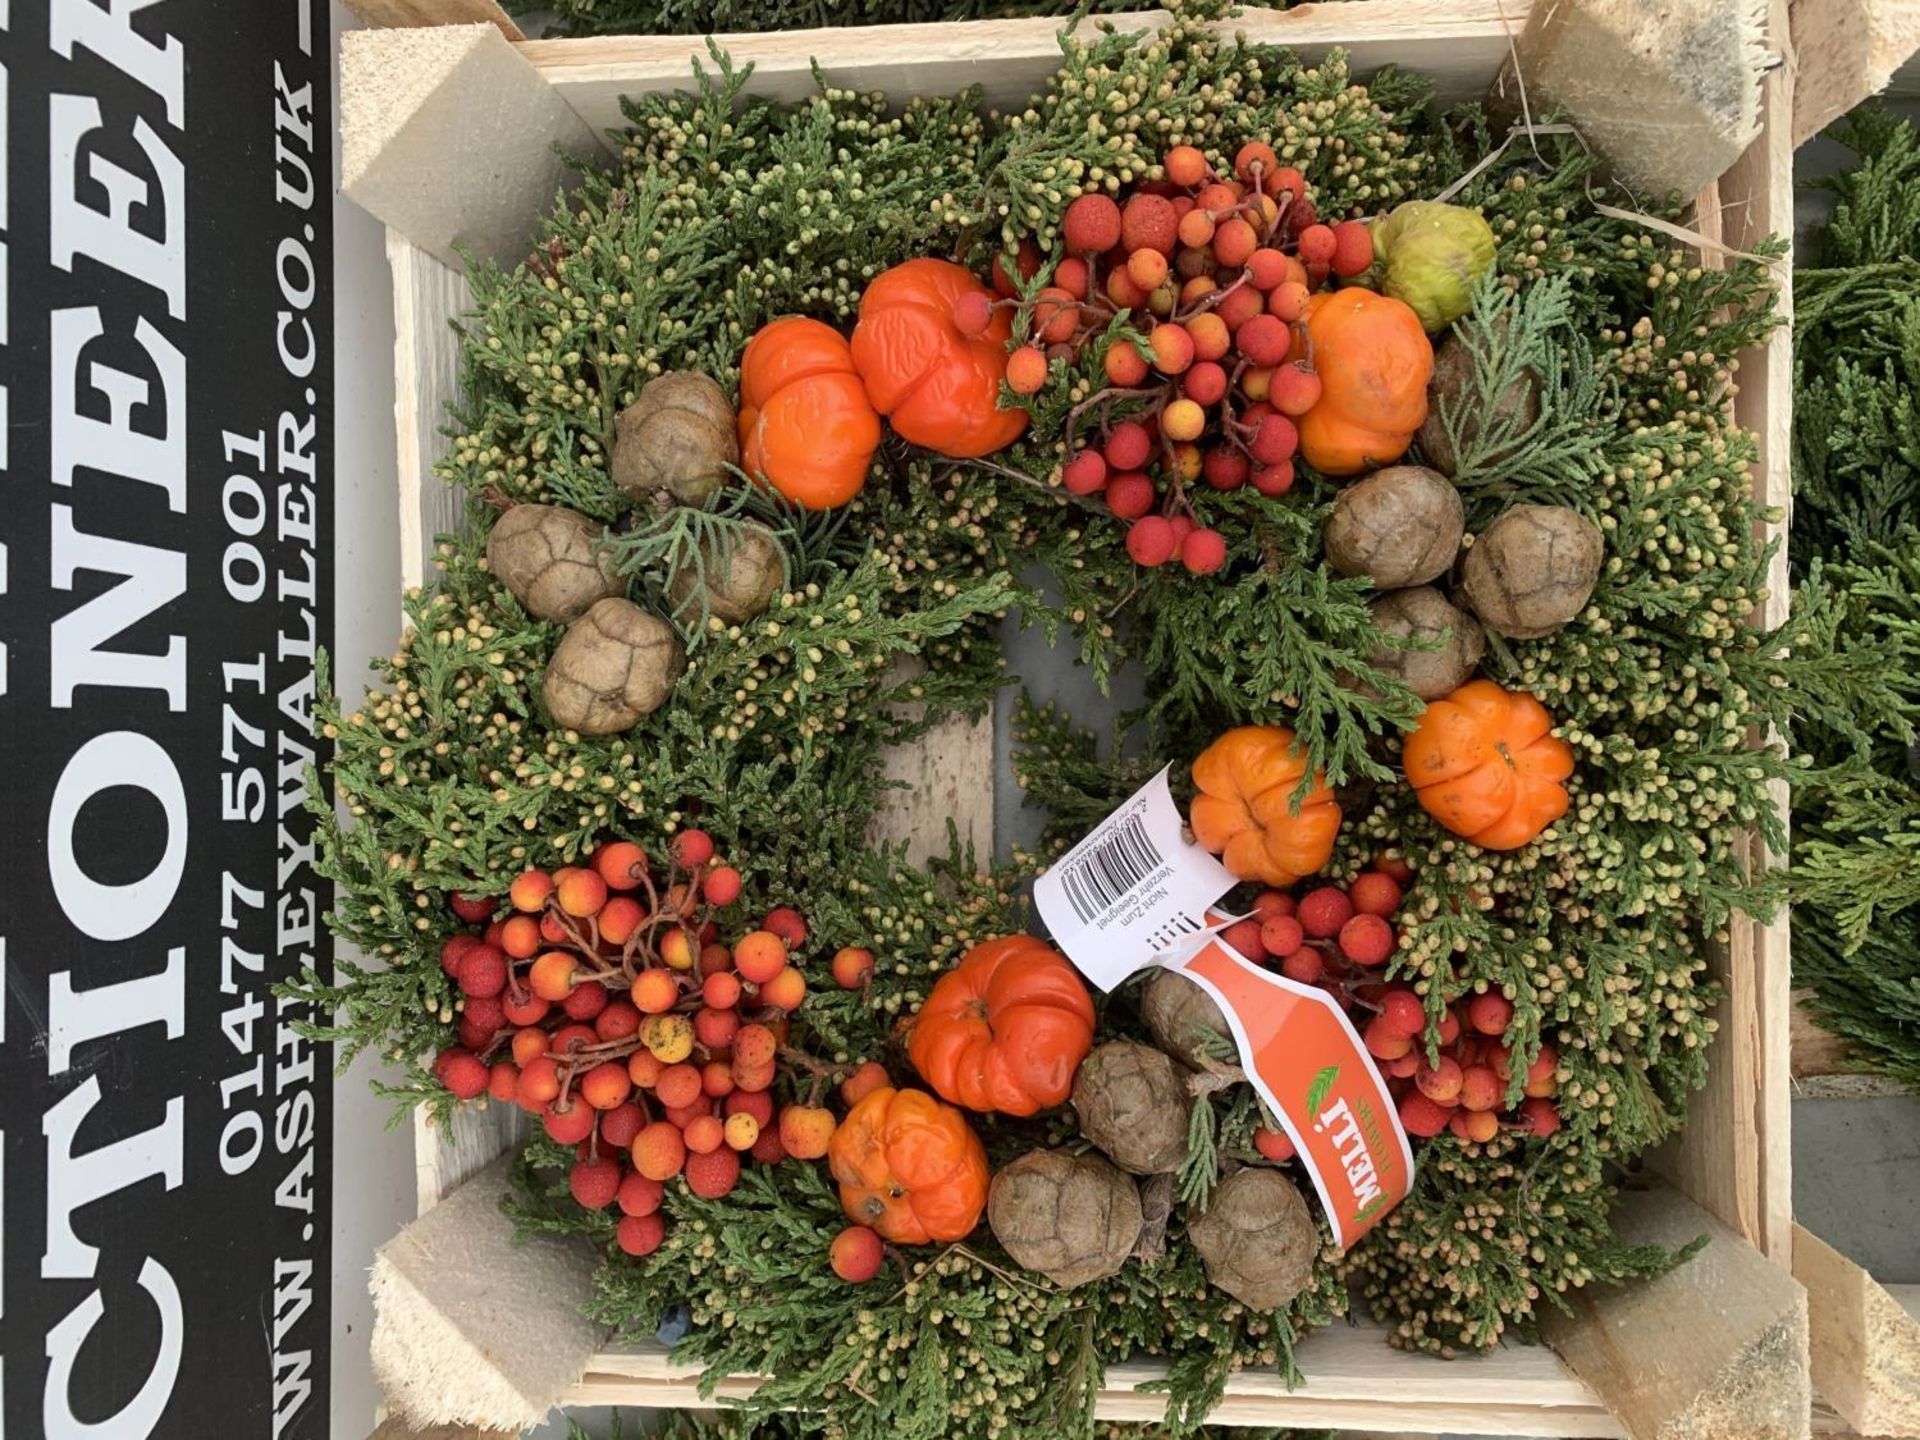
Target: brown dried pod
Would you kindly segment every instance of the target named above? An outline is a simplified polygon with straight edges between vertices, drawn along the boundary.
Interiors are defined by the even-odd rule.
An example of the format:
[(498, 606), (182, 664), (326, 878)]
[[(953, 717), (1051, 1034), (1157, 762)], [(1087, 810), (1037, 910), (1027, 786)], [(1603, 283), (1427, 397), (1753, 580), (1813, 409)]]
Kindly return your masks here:
[(1124, 1170), (1144, 1175), (1176, 1170), (1188, 1160), (1191, 1099), (1182, 1074), (1163, 1051), (1131, 1041), (1113, 1041), (1097, 1046), (1082, 1064), (1074, 1082), (1072, 1098), (1082, 1134)]
[(1065, 1289), (1117, 1273), (1133, 1250), (1143, 1227), (1143, 1213), (1135, 1181), (1107, 1160), (1095, 1154), (1073, 1154), (1062, 1150), (1033, 1149), (992, 1176), (987, 1213), (993, 1232), (1010, 1256), (1023, 1268), (1039, 1272)]
[(1188, 1235), (1201, 1256), (1210, 1282), (1255, 1310), (1268, 1311), (1286, 1304), (1308, 1285), (1320, 1246), (1320, 1234), (1296, 1185), (1275, 1169), (1248, 1166), (1228, 1176), (1215, 1187), (1203, 1212), (1188, 1221)]
[(1370, 657), (1374, 666), (1398, 679), (1423, 700), (1434, 700), (1463, 685), (1477, 667), (1486, 647), (1482, 624), (1432, 586), (1423, 586), (1396, 591), (1375, 598), (1369, 605), (1376, 625), (1384, 634), (1399, 639), (1438, 644), (1438, 649), (1424, 650), (1379, 646)]
[[(1532, 370), (1525, 370), (1503, 390), (1489, 411), (1477, 404), (1473, 384), (1475, 357), (1457, 335), (1436, 348), (1426, 418), (1416, 435), (1420, 453), (1434, 468), (1450, 478), (1458, 473), (1458, 453), (1440, 417), (1443, 405), (1453, 420), (1457, 438), (1464, 444), (1476, 444), (1482, 425), (1518, 416), (1515, 432), (1523, 433), (1539, 419), (1541, 407), (1540, 380)], [(1510, 455), (1499, 451), (1475, 458), (1481, 467), (1498, 465)]]
[(624, 594), (626, 585), (615, 573), (602, 543), (602, 526), (577, 512), (557, 505), (517, 504), (500, 515), (488, 536), (486, 551), (489, 568), (533, 617), (565, 623), (575, 620), (598, 600)]
[(1599, 529), (1575, 511), (1559, 506), (1519, 505), (1508, 509), (1470, 545), (1462, 569), (1460, 592), (1487, 628), (1512, 639), (1535, 639), (1551, 634), (1579, 614), (1591, 597), (1604, 559), (1605, 544)]
[(635, 401), (620, 412), (616, 421), (616, 442), (609, 465), (613, 483), (636, 497), (662, 492), (681, 504), (700, 504), (721, 488), (727, 479), (726, 466), (740, 463), (735, 411), (724, 390), (712, 378), (695, 371), (666, 372), (645, 384)]
[(725, 536), (713, 534), (701, 543), (698, 562), (678, 565), (665, 588), (677, 615), (699, 618), (704, 597), (704, 613), (733, 625), (763, 613), (784, 587), (786, 575), (783, 551), (771, 532), (757, 523)]
[(543, 697), (554, 722), (584, 734), (606, 734), (626, 730), (664, 703), (687, 666), (684, 649), (672, 625), (621, 597), (599, 600), (568, 629), (549, 662), (543, 685)]
[(1141, 1015), (1159, 1048), (1194, 1070), (1205, 1069), (1211, 1063), (1236, 1064), (1234, 1042), (1224, 1017), (1212, 997), (1193, 981), (1176, 971), (1157, 968), (1140, 994)]
[(1456, 488), (1439, 472), (1422, 466), (1398, 465), (1381, 469), (1340, 492), (1326, 526), (1324, 541), (1328, 561), (1339, 574), (1368, 576), (1380, 589), (1389, 590), (1427, 583), (1448, 571), (1458, 552), (1465, 526), (1464, 505)]

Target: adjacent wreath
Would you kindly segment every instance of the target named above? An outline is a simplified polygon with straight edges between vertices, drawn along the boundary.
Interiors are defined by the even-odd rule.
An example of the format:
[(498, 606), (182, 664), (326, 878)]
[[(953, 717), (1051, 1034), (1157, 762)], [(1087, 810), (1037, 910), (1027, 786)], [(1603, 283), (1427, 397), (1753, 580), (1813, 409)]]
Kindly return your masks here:
[[(375, 694), (330, 714), (332, 798), (315, 786), (340, 934), (368, 958), (304, 991), (336, 1010), (344, 1053), (375, 1046), (405, 1069), (404, 1104), (517, 1103), (538, 1119), (513, 1206), (520, 1225), (585, 1232), (606, 1245), (594, 1311), (630, 1337), (684, 1316), (683, 1358), (772, 1377), (750, 1404), (811, 1409), (837, 1435), (1081, 1435), (1106, 1364), (1145, 1353), (1168, 1364), (1168, 1426), (1190, 1431), (1241, 1365), (1291, 1366), (1294, 1341), (1362, 1299), (1400, 1345), (1448, 1353), (1489, 1346), (1573, 1287), (1658, 1272), (1675, 1258), (1609, 1237), (1610, 1175), (1681, 1125), (1715, 1027), (1705, 953), (1738, 909), (1764, 915), (1779, 896), (1746, 868), (1748, 830), (1781, 839), (1768, 788), (1791, 768), (1750, 734), (1879, 702), (1872, 663), (1841, 646), (1820, 599), (1777, 635), (1748, 629), (1768, 565), (1749, 477), (1755, 442), (1728, 419), (1734, 355), (1771, 329), (1769, 251), (1704, 267), (1656, 230), (1598, 211), (1589, 160), (1565, 133), (1497, 141), (1474, 110), (1436, 115), (1421, 79), (1245, 45), (1191, 6), (1158, 32), (1063, 39), (1061, 71), (1023, 113), (982, 117), (972, 96), (887, 104), (830, 87), (793, 109), (764, 102), (720, 53), (688, 93), (632, 101), (619, 163), (588, 174), (512, 273), (476, 268), (467, 394), (444, 471), (473, 501)], [(1342, 1257), (1204, 994), (1163, 972), (1099, 997), (1033, 929), (1022, 882), (1168, 761), (1195, 834), (1246, 881), (1229, 944), (1346, 1004), (1421, 1147), (1414, 1193)], [(1147, 699), (1112, 746), (1056, 710), (1018, 706), (1015, 774), (1046, 822), (1041, 852), (996, 862), (958, 850), (922, 868), (866, 838), (887, 792), (881, 752), (994, 697), (1009, 618), (1062, 630), (1102, 684), (1126, 667)]]

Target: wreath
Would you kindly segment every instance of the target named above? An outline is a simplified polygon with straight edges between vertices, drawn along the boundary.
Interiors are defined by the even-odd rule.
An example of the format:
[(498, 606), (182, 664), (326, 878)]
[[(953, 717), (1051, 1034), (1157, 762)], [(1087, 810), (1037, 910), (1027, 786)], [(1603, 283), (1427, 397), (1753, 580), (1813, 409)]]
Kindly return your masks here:
[[(1474, 108), (1437, 114), (1418, 75), (1352, 73), (1228, 36), (1190, 6), (1157, 32), (1063, 37), (1061, 69), (1021, 114), (982, 116), (973, 95), (888, 103), (828, 86), (794, 108), (767, 103), (717, 50), (686, 93), (631, 100), (617, 162), (585, 173), (513, 271), (474, 267), (466, 394), (441, 473), (473, 498), (373, 695), (327, 713), (335, 810), (315, 783), (337, 932), (368, 958), (300, 990), (338, 1017), (318, 1032), (404, 1065), (403, 1105), (520, 1104), (541, 1118), (516, 1182), (520, 1225), (587, 1233), (606, 1250), (593, 1311), (630, 1338), (683, 1319), (679, 1358), (771, 1377), (748, 1405), (808, 1409), (846, 1436), (1081, 1435), (1108, 1363), (1160, 1356), (1174, 1431), (1197, 1427), (1239, 1366), (1292, 1366), (1294, 1342), (1362, 1298), (1397, 1345), (1452, 1354), (1523, 1336), (1566, 1289), (1660, 1272), (1678, 1257), (1611, 1238), (1615, 1176), (1683, 1123), (1715, 1026), (1706, 949), (1780, 896), (1746, 865), (1749, 834), (1784, 841), (1769, 789), (1794, 767), (1747, 736), (1883, 704), (1873, 656), (1848, 650), (1819, 592), (1776, 634), (1749, 628), (1770, 560), (1749, 478), (1756, 443), (1728, 417), (1736, 354), (1772, 330), (1772, 246), (1713, 267), (1610, 206), (1576, 136), (1495, 136)], [(1032, 930), (1024, 883), (1165, 765), (1196, 833), (1244, 881), (1229, 944), (1348, 1006), (1421, 1148), (1413, 1193), (1342, 1255), (1204, 995), (1166, 971), (1096, 997)], [(1006, 623), (1066, 636), (1081, 667), (1145, 696), (1109, 735), (1023, 697), (1015, 707), (1013, 772), (1042, 819), (1037, 848), (995, 860), (960, 846), (922, 866), (867, 837), (888, 792), (882, 753), (995, 699)]]

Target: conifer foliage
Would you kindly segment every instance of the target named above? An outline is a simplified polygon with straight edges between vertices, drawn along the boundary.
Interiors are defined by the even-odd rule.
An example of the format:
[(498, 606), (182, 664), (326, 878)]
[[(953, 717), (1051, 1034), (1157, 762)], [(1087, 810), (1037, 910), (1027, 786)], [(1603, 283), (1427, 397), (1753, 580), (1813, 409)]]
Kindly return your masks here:
[(1851, 1043), (1863, 1063), (1920, 1089), (1920, 859), (1920, 753), (1914, 747), (1920, 697), (1920, 451), (1920, 170), (1920, 130), (1872, 104), (1837, 125), (1834, 136), (1854, 152), (1854, 163), (1821, 186), (1833, 193), (1833, 210), (1807, 265), (1796, 270), (1794, 572), (1804, 595), (1817, 595), (1857, 645), (1878, 650), (1891, 691), (1884, 704), (1802, 727), (1798, 742), (1827, 773), (1822, 784), (1801, 789), (1794, 813), (1795, 983), (1814, 988), (1813, 1009), (1822, 1024)]

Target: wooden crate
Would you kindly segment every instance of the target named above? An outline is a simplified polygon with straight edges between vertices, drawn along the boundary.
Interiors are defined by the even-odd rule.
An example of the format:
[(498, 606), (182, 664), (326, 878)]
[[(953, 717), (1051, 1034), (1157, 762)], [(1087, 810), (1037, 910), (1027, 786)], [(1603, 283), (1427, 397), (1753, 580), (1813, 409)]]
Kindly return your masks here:
[[(461, 523), (459, 505), (428, 472), (442, 445), (439, 417), (457, 382), (457, 344), (449, 325), (467, 303), (465, 280), (447, 264), (456, 241), (508, 264), (525, 252), (525, 235), (565, 177), (553, 147), (589, 155), (619, 119), (619, 96), (682, 88), (705, 42), (688, 36), (509, 42), (493, 24), (349, 34), (343, 59), (343, 166), (346, 191), (386, 221), (395, 288), (399, 519), (407, 584), (429, 577), (432, 535)], [(1237, 1376), (1216, 1418), (1229, 1423), (1544, 1436), (1624, 1435), (1597, 1394), (1546, 1348), (1511, 1346), (1453, 1363), (1395, 1352), (1367, 1327), (1333, 1327), (1299, 1347), (1307, 1386), (1289, 1394), (1270, 1373)], [(1695, 1100), (1688, 1132), (1655, 1161), (1697, 1207), (1784, 1267), (1791, 1257), (1788, 927), (1784, 918), (1764, 926), (1741, 918), (1714, 966), (1727, 990), (1708, 1088)], [(991, 104), (1022, 103), (1058, 66), (1057, 21), (1042, 19), (720, 37), (737, 62), (755, 62), (754, 90), (789, 99), (810, 92), (815, 56), (830, 83), (902, 96), (982, 85)], [(1340, 46), (1363, 75), (1390, 61), (1434, 77), (1445, 101), (1478, 97), (1498, 73), (1526, 16), (1525, 0), (1356, 0), (1243, 15), (1231, 27), (1314, 58)], [(1734, 167), (1696, 200), (1693, 226), (1735, 250), (1792, 229), (1790, 116), (1793, 66), (1781, 62), (1765, 78), (1766, 129)], [(948, 817), (982, 846), (992, 839), (993, 734), (986, 725), (950, 725), (896, 761), (909, 783), (888, 833), (914, 837), (914, 815), (940, 845)], [(1743, 359), (1736, 414), (1760, 439), (1756, 486), (1762, 502), (1787, 509), (1790, 348), (1786, 329)], [(671, 1363), (658, 1345), (593, 1354), (567, 1404), (697, 1405), (697, 1371)], [(419, 1200), (424, 1213), (513, 1142), (520, 1122), (498, 1109), (461, 1115), (452, 1145), (417, 1127)], [(1137, 1388), (1157, 1375), (1150, 1365), (1112, 1368), (1098, 1412), (1112, 1418), (1153, 1418), (1165, 1402)], [(1783, 620), (1789, 591), (1782, 546), (1759, 624)], [(1657, 1349), (1690, 1335), (1683, 1279), (1675, 1289), (1670, 1332), (1642, 1337)], [(1164, 18), (1156, 12), (1116, 17), (1118, 25), (1143, 28)], [(1773, 35), (1787, 34), (1787, 0), (1773, 0)], [(724, 1381), (721, 1395), (750, 1390), (751, 1376)]]

